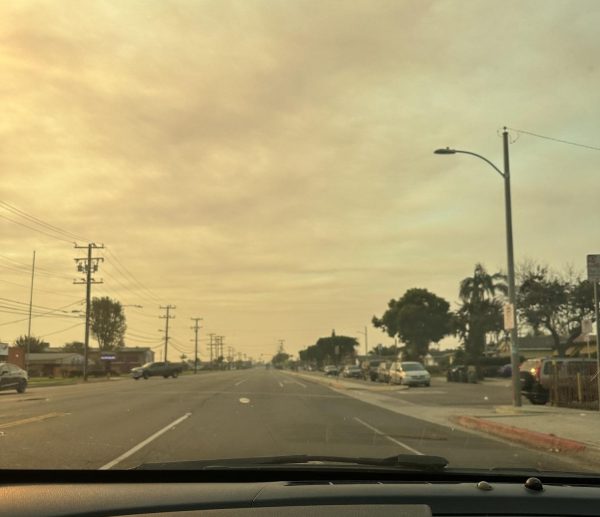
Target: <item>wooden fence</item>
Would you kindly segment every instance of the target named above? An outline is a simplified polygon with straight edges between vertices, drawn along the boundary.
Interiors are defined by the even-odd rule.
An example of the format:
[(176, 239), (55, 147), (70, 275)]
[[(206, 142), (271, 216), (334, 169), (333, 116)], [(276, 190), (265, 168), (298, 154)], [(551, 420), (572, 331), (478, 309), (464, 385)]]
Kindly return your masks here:
[(550, 394), (550, 403), (555, 406), (594, 410), (599, 410), (598, 396), (597, 366), (593, 363), (584, 363), (579, 362), (575, 363), (551, 364), (549, 392)]

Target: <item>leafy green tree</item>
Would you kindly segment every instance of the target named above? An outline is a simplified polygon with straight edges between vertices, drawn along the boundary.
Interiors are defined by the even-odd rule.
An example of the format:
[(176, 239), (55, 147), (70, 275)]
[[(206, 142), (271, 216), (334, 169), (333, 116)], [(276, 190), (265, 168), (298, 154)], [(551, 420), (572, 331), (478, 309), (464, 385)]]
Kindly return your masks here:
[(285, 352), (278, 352), (272, 359), (272, 364), (277, 365), (283, 365), (290, 358), (290, 354), (289, 354)]
[(459, 294), (462, 304), (455, 317), (455, 331), (461, 338), (465, 346), (465, 350), (468, 360), (477, 363), (484, 353), (486, 336), (490, 332), (500, 332), (503, 327), (503, 310), (502, 302), (495, 296), (498, 294), (507, 295), (507, 287), (504, 275), (497, 273), (490, 275), (482, 265), (478, 263), (475, 267), (473, 276), (463, 279), (460, 284)]
[(76, 341), (73, 342), (67, 343), (66, 343), (63, 348), (64, 352), (76, 353), (83, 354), (84, 352), (84, 343)]
[(549, 333), (552, 337), (554, 349), (560, 357), (564, 356), (567, 349), (581, 334), (582, 328), (581, 323), (583, 319), (593, 316), (593, 285), (580, 277), (569, 273), (564, 277), (552, 271), (547, 267), (536, 264), (531, 266), (521, 274), (521, 282), (517, 294), (517, 306), (519, 315), (533, 330), (535, 334)]
[(320, 337), (315, 344), (308, 347), (304, 350), (300, 351), (299, 355), (301, 360), (319, 366), (326, 364), (338, 364), (342, 363), (355, 355), (355, 348), (359, 346), (358, 340), (354, 337), (344, 336), (337, 336), (333, 330), (331, 337)]
[(96, 297), (92, 299), (90, 316), (90, 329), (93, 336), (98, 342), (100, 350), (112, 350), (124, 346), (124, 337), (127, 326), (125, 316), (122, 305), (119, 302), (108, 297), (104, 297), (98, 298)]
[(406, 345), (403, 355), (406, 360), (421, 360), (427, 354), (430, 343), (439, 341), (444, 337), (451, 333), (453, 320), (449, 303), (444, 299), (425, 289), (415, 288), (406, 291), (402, 297), (397, 300), (393, 299), (388, 303), (388, 308), (380, 318), (374, 316), (372, 321), (374, 326), (383, 330), (391, 337), (399, 337)]
[(46, 342), (39, 338), (32, 336), (28, 337), (24, 335), (17, 338), (14, 342), (15, 346), (21, 347), (25, 350), (27, 350), (27, 346), (29, 342), (29, 353), (37, 353), (46, 352), (49, 347), (50, 347), (50, 343)]
[(381, 345), (383, 344), (379, 344), (373, 348), (369, 351), (369, 355), (374, 355), (382, 357), (397, 357), (399, 350), (396, 345), (387, 346)]

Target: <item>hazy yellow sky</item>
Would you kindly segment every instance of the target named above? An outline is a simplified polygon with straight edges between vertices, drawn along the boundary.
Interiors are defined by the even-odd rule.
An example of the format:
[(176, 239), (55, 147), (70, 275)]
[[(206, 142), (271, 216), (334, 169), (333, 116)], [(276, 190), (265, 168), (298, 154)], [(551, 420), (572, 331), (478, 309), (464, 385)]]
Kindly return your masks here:
[[(105, 281), (93, 291), (145, 308), (126, 308), (130, 330), (127, 345), (159, 345), (158, 303), (177, 305), (172, 326), (175, 347), (191, 352), (191, 316), (204, 317), (204, 331), (225, 335), (225, 343), (251, 356), (272, 355), (280, 338), (293, 353), (332, 331), (353, 335), (409, 287), (426, 287), (455, 303), (458, 283), (480, 261), (493, 271), (506, 265), (502, 180), (484, 163), (467, 156), (435, 157), (432, 149), (448, 145), (481, 153), (502, 166), (500, 130), (502, 125), (599, 146), (600, 3), (593, 1), (252, 1), (20, 1), (0, 3), (0, 200), (85, 239), (105, 244), (108, 252), (97, 276)], [(571, 263), (583, 270), (586, 253), (599, 252), (599, 152), (512, 133), (511, 149), (516, 257), (540, 259), (555, 266)], [(4, 299), (28, 302), (28, 264), (35, 248), (40, 268), (33, 302), (42, 307), (61, 308), (84, 298), (83, 286), (73, 284), (77, 252), (71, 245), (0, 218), (0, 288)], [(40, 317), (33, 320), (32, 334), (44, 336), (55, 346), (84, 337), (77, 319)], [(27, 330), (21, 316), (0, 311), (0, 340), (9, 342)], [(390, 341), (378, 331), (369, 328), (370, 344)], [(0, 216), (25, 222), (0, 207)], [(139, 280), (136, 284), (123, 270), (123, 266)]]

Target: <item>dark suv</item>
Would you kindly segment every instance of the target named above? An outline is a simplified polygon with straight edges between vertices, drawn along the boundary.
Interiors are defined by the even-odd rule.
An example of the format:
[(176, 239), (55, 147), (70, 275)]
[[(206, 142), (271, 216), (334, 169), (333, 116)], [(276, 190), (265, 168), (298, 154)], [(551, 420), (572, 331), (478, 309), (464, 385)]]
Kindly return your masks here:
[(0, 390), (16, 389), (17, 393), (24, 393), (26, 390), (28, 382), (28, 375), (26, 371), (10, 363), (0, 362)]

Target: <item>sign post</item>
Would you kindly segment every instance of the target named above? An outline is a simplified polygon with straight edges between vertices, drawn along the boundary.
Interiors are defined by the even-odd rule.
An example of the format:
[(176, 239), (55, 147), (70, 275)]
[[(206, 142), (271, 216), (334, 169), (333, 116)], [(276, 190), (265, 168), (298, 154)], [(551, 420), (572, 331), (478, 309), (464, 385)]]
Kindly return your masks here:
[(600, 333), (598, 297), (598, 283), (600, 280), (600, 255), (596, 254), (597, 255), (587, 255), (587, 265), (588, 281), (593, 282), (594, 296), (594, 310), (596, 325), (596, 352), (597, 368), (596, 377), (598, 385), (598, 390), (599, 410), (600, 408)]

